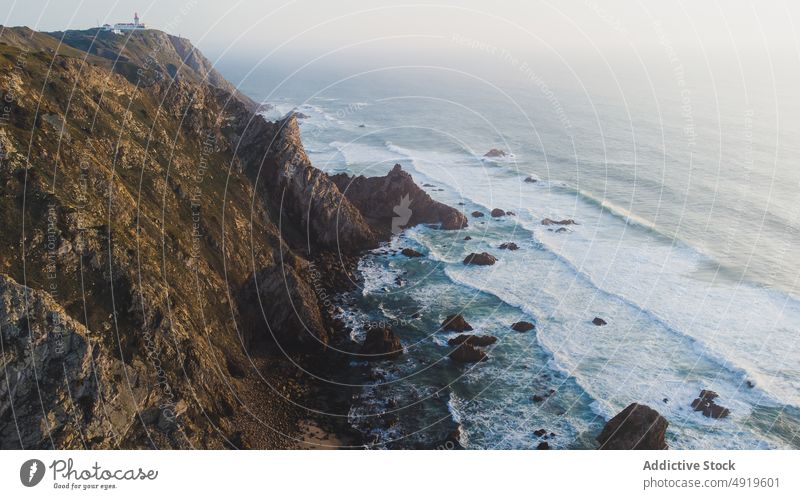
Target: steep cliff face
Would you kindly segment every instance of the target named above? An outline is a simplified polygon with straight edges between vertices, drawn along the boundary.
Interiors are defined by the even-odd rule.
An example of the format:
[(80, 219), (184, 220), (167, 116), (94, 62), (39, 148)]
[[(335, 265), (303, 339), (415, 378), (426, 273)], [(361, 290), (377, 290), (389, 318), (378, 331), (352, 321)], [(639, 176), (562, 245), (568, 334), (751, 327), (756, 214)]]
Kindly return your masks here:
[[(387, 212), (378, 200), (351, 202), (334, 180), (312, 166), (304, 151), (297, 122), (292, 118), (272, 123), (253, 113), (253, 102), (237, 93), (188, 42), (153, 30), (132, 34), (125, 44), (96, 31), (42, 34), (24, 28), (0, 28), (0, 97), (7, 105), (0, 119), (0, 295), (3, 367), (0, 392), (0, 448), (129, 447), (291, 447), (299, 418), (308, 417), (294, 405), (308, 394), (308, 381), (295, 357), (317, 364), (327, 362), (326, 347), (335, 333), (329, 310), (319, 297), (347, 284), (360, 250), (376, 246), (386, 232), (372, 221), (374, 208)], [(437, 207), (441, 221), (454, 215)]]

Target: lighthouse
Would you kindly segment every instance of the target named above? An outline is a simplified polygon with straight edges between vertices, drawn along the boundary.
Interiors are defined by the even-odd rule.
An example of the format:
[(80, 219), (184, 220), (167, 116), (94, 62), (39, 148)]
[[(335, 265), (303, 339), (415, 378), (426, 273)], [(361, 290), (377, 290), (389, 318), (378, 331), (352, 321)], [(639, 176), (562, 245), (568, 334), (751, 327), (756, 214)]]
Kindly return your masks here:
[(140, 24), (139, 21), (139, 19), (138, 12), (135, 12), (134, 15), (134, 25), (137, 26)]

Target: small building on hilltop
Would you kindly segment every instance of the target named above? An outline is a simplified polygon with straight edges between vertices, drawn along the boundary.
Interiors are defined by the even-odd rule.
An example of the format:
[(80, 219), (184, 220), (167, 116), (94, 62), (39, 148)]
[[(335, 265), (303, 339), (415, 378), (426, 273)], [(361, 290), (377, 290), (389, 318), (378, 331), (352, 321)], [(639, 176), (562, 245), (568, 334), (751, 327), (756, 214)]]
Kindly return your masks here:
[(108, 24), (104, 24), (101, 28), (106, 31), (111, 31), (115, 33), (120, 34), (125, 31), (142, 30), (147, 29), (145, 24), (140, 22), (139, 18), (138, 13), (134, 12), (134, 23), (117, 23), (113, 25)]

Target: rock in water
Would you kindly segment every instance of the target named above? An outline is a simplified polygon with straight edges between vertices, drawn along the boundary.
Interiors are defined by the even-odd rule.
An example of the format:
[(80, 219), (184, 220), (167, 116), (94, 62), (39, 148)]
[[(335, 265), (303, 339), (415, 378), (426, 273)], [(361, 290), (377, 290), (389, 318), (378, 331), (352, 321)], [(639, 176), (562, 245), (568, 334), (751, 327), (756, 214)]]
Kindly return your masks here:
[(500, 149), (495, 148), (491, 148), (484, 156), (484, 157), (491, 158), (501, 157), (505, 157), (506, 156), (506, 152)]
[(538, 181), (539, 180), (533, 177), (529, 176), (524, 179), (524, 182), (529, 183), (537, 183)]
[(535, 325), (529, 322), (525, 321), (520, 321), (511, 325), (512, 329), (518, 332), (526, 332), (531, 330), (535, 328)]
[(480, 362), (488, 359), (488, 355), (479, 349), (467, 343), (463, 343), (452, 351), (449, 356), (453, 360), (464, 363), (475, 362)]
[(489, 253), (483, 252), (478, 254), (474, 253), (469, 254), (463, 261), (464, 264), (479, 265), (492, 265), (498, 260), (494, 256)]
[(667, 420), (656, 411), (645, 405), (632, 403), (608, 422), (603, 429), (597, 439), (600, 444), (599, 449), (608, 450), (663, 450), (668, 448), (665, 439), (665, 435), (668, 424)]
[(477, 218), (484, 217), (484, 213), (476, 210), (471, 213), (472, 217)]
[(465, 320), (462, 314), (455, 314), (447, 316), (447, 317), (442, 324), (441, 328), (445, 331), (461, 332), (473, 330), (472, 326)]
[(421, 257), (424, 255), (423, 254), (411, 248), (402, 248), (404, 249), (400, 252), (405, 256), (411, 258)]
[(726, 417), (730, 414), (730, 410), (717, 404), (713, 401), (720, 396), (716, 392), (709, 390), (701, 390), (698, 398), (694, 399), (690, 406), (696, 411), (702, 411), (703, 415), (707, 417), (717, 419)]
[(448, 339), (448, 344), (452, 346), (463, 344), (467, 344), (478, 347), (484, 347), (493, 344), (497, 341), (496, 337), (489, 335), (476, 335), (462, 334), (454, 338)]
[(503, 210), (498, 208), (494, 208), (493, 210), (492, 208), (491, 215), (493, 217), (501, 217), (506, 215), (506, 212)]
[(546, 226), (555, 225), (577, 225), (577, 223), (572, 219), (557, 220), (553, 220), (549, 218), (546, 218), (541, 221), (541, 224)]
[(512, 242), (508, 242), (506, 243), (502, 243), (499, 247), (499, 249), (505, 249), (509, 250), (514, 251), (519, 249), (519, 247), (516, 243)]
[(597, 326), (603, 326), (607, 324), (607, 323), (604, 319), (597, 317), (595, 317), (592, 321), (593, 324)]
[(366, 360), (380, 360), (399, 357), (403, 351), (400, 341), (389, 327), (372, 327), (367, 331), (366, 338), (359, 353), (370, 356)]

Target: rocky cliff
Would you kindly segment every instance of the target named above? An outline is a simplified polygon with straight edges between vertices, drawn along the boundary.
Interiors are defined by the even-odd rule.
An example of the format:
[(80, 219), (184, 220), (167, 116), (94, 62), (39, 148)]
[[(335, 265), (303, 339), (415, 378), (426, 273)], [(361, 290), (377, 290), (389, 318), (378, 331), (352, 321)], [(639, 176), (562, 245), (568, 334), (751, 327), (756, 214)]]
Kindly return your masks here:
[[(0, 448), (158, 448), (294, 447), (300, 419), (310, 416), (296, 406), (314, 392), (304, 366), (333, 363), (327, 347), (337, 330), (321, 298), (348, 284), (360, 251), (376, 246), (387, 234), (385, 217), (393, 209), (350, 185), (343, 195), (340, 182), (313, 167), (304, 152), (297, 123), (293, 118), (270, 123), (254, 112), (256, 103), (235, 91), (187, 41), (151, 29), (125, 37), (92, 31), (45, 34), (22, 28), (0, 28), (0, 96), (5, 104), (0, 120), (0, 305), (2, 316), (0, 388)], [(460, 227), (459, 212), (441, 204), (427, 216), (406, 223), (437, 223), (450, 228)], [(407, 188), (413, 185), (405, 172), (393, 172)], [(372, 190), (372, 181), (357, 181)]]

